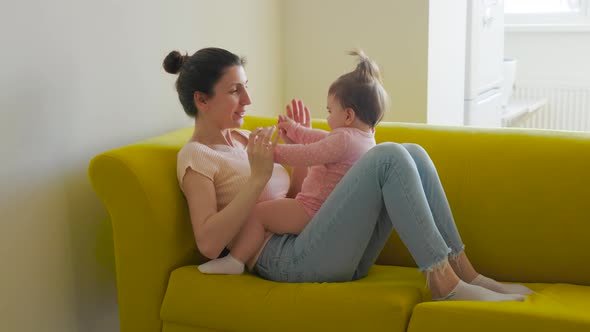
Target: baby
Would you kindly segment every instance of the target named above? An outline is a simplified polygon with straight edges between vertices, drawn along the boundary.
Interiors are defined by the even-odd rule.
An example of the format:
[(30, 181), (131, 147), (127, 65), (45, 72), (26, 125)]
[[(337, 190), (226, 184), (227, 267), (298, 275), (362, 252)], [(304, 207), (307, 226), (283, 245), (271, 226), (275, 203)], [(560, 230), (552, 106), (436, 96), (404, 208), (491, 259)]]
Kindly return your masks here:
[(244, 266), (263, 246), (265, 230), (277, 234), (299, 234), (313, 217), (348, 170), (363, 154), (376, 145), (374, 134), (376, 125), (382, 118), (388, 97), (382, 85), (379, 70), (376, 64), (361, 51), (357, 50), (350, 53), (359, 57), (359, 62), (355, 70), (341, 76), (330, 86), (327, 98), (327, 121), (331, 131), (315, 130), (301, 124), (293, 120), (293, 111), (297, 114), (303, 112), (303, 105), (293, 102), (293, 110), (287, 107), (287, 116), (280, 116), (277, 125), (281, 138), (288, 144), (276, 145), (274, 152), (274, 162), (297, 167), (310, 167), (299, 192), (294, 199), (288, 198), (259, 202), (231, 246), (231, 251), (227, 256), (212, 260), (199, 266), (200, 272), (212, 274), (241, 274), (244, 270)]

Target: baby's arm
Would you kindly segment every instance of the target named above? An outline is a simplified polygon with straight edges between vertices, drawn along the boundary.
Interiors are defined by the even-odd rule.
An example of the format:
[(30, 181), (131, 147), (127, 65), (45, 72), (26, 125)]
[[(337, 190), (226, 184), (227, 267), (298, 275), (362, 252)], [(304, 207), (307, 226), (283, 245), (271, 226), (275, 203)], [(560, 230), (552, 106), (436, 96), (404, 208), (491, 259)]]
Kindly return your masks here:
[(324, 138), (310, 144), (302, 145), (304, 144), (276, 145), (274, 152), (274, 158), (275, 162), (296, 167), (302, 167), (339, 162), (346, 156), (350, 140), (350, 136), (345, 133), (341, 132), (336, 133), (332, 132)]
[(303, 127), (302, 125), (297, 124), (287, 129), (287, 136), (292, 139), (296, 143), (305, 144), (309, 144), (320, 141), (328, 136), (329, 132), (322, 130)]
[(279, 115), (277, 126), (279, 130), (290, 142), (287, 143), (292, 144), (292, 143), (301, 144), (309, 144), (320, 140), (328, 136), (329, 132), (322, 130), (308, 128), (298, 123), (292, 119), (281, 115)]

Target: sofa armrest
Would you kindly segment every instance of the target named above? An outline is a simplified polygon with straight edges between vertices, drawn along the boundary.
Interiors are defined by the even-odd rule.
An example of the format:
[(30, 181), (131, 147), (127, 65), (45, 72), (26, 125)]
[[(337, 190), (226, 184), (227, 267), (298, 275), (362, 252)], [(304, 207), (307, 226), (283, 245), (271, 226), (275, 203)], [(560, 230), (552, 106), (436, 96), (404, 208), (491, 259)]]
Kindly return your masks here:
[[(180, 190), (176, 176), (176, 163), (178, 150), (190, 139), (193, 128), (189, 127), (127, 146), (100, 154), (91, 161), (89, 167), (89, 175), (92, 186), (109, 213), (113, 231), (120, 323), (121, 332), (154, 331), (161, 331), (160, 309), (171, 272), (178, 267), (200, 263), (206, 260), (197, 250), (185, 198)], [(243, 129), (249, 129), (276, 124), (276, 118), (249, 116)]]
[[(197, 252), (184, 198), (177, 184), (175, 167), (176, 155), (179, 148), (176, 144), (168, 144), (161, 136), (158, 141), (149, 140), (98, 155), (90, 163), (89, 174), (93, 188), (106, 207), (112, 220), (121, 332), (142, 331), (160, 331), (161, 323), (159, 314), (170, 273), (177, 267), (197, 263), (204, 258)], [(165, 136), (186, 135), (186, 129)]]

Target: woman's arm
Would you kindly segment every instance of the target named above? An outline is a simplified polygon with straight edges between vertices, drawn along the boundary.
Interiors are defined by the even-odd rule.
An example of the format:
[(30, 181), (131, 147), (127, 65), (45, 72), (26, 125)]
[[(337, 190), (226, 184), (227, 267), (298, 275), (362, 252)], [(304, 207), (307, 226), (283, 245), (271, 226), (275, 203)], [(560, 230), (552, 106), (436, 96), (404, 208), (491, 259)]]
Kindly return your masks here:
[(222, 211), (217, 211), (216, 195), (213, 181), (189, 168), (186, 173), (182, 183), (189, 210), (195, 240), (199, 250), (206, 257), (212, 259), (217, 258), (225, 247), (239, 232), (242, 226), (248, 217), (258, 198), (266, 185), (266, 181), (251, 177), (243, 188), (229, 204)]
[(213, 181), (189, 168), (183, 177), (182, 186), (189, 207), (189, 211), (195, 239), (199, 251), (208, 258), (212, 259), (217, 257), (239, 232), (242, 226), (249, 216), (253, 208), (271, 176), (274, 168), (273, 157), (273, 150), (277, 143), (278, 136), (269, 144), (271, 138), (275, 128), (274, 127), (258, 128), (251, 132), (247, 147), (251, 173), (247, 182), (229, 204), (220, 211), (217, 211), (216, 193)]

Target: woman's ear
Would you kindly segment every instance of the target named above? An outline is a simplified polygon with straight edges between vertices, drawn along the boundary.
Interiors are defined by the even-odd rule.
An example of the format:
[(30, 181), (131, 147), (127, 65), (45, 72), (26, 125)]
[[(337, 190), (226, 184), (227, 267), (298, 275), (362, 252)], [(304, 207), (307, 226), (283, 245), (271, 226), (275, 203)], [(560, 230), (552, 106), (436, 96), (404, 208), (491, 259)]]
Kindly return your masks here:
[(350, 125), (354, 122), (356, 118), (356, 114), (352, 108), (347, 108), (344, 110), (346, 115), (345, 123), (346, 125)]
[(204, 94), (204, 93), (197, 91), (196, 91), (193, 96), (193, 100), (195, 105), (199, 111), (202, 111), (207, 109), (207, 95)]

